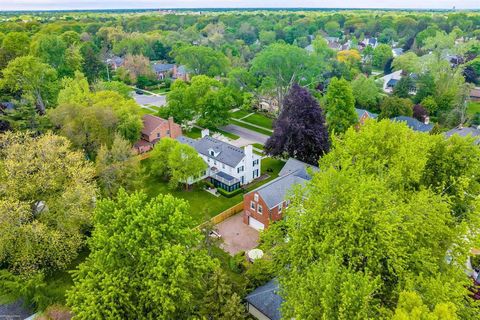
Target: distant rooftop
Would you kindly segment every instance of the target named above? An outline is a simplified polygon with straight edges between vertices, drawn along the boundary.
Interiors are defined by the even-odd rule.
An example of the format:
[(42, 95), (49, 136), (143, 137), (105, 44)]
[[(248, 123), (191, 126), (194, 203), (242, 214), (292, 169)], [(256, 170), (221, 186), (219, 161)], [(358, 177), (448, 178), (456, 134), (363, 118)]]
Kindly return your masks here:
[(279, 289), (277, 280), (275, 279), (270, 281), (266, 284), (262, 286), (257, 288), (252, 292), (246, 296), (245, 300), (252, 305), (261, 312), (267, 317), (272, 320), (280, 320), (281, 318), (280, 308), (283, 300), (278, 294)]

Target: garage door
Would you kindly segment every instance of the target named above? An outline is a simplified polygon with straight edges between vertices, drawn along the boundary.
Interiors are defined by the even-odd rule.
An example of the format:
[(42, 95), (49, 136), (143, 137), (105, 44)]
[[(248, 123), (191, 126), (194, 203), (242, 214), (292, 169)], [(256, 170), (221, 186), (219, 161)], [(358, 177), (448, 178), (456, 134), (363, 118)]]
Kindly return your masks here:
[(250, 216), (249, 219), (249, 226), (257, 230), (264, 230), (264, 224), (260, 222), (254, 218)]

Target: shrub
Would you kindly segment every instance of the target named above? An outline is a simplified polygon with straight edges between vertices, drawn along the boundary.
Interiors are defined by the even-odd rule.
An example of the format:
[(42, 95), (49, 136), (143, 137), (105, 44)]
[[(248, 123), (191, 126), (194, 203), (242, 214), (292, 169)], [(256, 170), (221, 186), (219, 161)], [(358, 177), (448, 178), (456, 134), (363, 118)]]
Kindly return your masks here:
[(223, 196), (227, 198), (231, 198), (235, 196), (244, 192), (245, 191), (241, 188), (237, 189), (233, 191), (229, 192), (221, 188), (217, 188), (217, 191)]

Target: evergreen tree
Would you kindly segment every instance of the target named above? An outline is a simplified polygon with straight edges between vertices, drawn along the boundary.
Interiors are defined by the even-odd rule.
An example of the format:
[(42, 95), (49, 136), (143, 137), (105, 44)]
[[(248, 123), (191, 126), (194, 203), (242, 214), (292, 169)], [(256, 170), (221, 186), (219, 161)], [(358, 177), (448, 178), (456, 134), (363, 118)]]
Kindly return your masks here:
[(274, 156), (281, 156), (286, 155), (311, 164), (316, 165), (320, 157), (329, 151), (330, 144), (328, 132), (323, 111), (313, 96), (304, 88), (295, 83), (285, 97), (284, 106), (279, 116), (274, 125), (274, 130), (273, 134), (268, 140), (265, 145), (265, 150), (267, 154)]

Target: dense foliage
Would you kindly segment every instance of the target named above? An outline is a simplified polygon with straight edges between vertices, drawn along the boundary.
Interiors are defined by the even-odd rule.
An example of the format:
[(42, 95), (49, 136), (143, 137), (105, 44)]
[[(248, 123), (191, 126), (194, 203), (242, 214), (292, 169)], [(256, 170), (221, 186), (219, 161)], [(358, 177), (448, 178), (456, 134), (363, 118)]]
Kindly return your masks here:
[[(476, 231), (480, 205), (478, 197), (480, 149), (469, 139), (454, 137), (446, 140), (441, 136), (431, 136), (414, 132), (404, 125), (385, 120), (378, 123), (369, 121), (358, 131), (350, 128), (342, 138), (335, 140), (331, 152), (320, 160), (320, 170), (304, 190), (298, 190), (287, 212), (287, 218), (269, 229), (266, 236), (266, 242), (280, 271), (281, 294), (285, 300), (282, 310), (284, 316), (299, 318), (356, 319), (391, 317), (401, 319), (412, 312), (421, 312), (422, 316), (442, 313), (450, 318), (478, 318), (480, 310), (474, 300), (468, 298), (470, 281), (463, 271), (470, 248), (478, 246), (480, 240)], [(464, 159), (457, 159), (458, 154), (467, 155)]]

